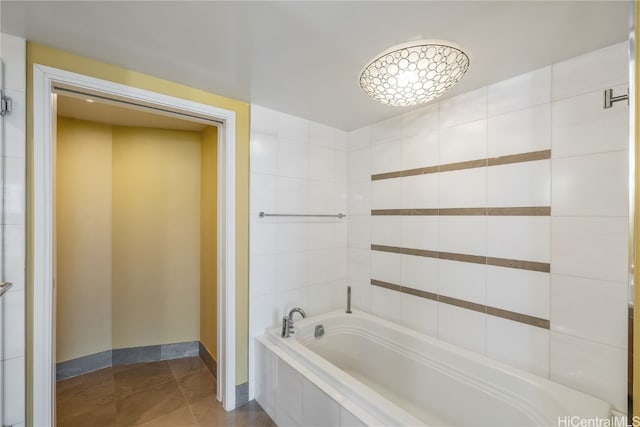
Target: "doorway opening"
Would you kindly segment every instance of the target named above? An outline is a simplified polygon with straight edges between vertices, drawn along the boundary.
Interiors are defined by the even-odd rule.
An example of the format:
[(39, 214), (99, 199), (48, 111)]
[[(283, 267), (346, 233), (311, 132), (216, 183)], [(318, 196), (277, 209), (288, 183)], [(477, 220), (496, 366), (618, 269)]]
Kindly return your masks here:
[[(35, 425), (54, 425), (56, 370), (62, 377), (101, 363), (110, 355), (112, 364), (200, 355), (211, 372), (216, 372), (216, 396), (227, 411), (235, 408), (235, 112), (35, 64), (34, 65), (34, 260), (33, 421)], [(98, 135), (95, 144), (82, 144), (88, 134)], [(56, 136), (63, 136), (66, 141), (56, 147)], [(56, 296), (60, 307), (65, 312), (56, 314)], [(77, 153), (78, 145), (89, 152)], [(123, 104), (129, 109), (122, 114)]]
[[(217, 308), (216, 206), (217, 126), (149, 112), (58, 89), (56, 96), (55, 258), (56, 344), (56, 417), (59, 424), (108, 423), (139, 424), (171, 415), (189, 423), (192, 413), (215, 397), (217, 346), (216, 334)], [(100, 403), (92, 407), (92, 398), (81, 404), (77, 399), (95, 392)], [(193, 381), (202, 386), (197, 394), (190, 392)], [(90, 391), (85, 389), (90, 377), (95, 383)]]

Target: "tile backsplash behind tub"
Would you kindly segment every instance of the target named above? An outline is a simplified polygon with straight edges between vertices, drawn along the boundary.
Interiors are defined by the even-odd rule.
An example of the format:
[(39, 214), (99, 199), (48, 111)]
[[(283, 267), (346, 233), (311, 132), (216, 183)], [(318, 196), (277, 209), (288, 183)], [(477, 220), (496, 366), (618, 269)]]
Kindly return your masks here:
[(602, 91), (608, 87), (621, 94), (628, 89), (627, 43), (620, 43), (405, 113), (348, 133), (348, 279), (353, 288), (353, 306), (607, 400), (619, 410), (626, 411), (627, 341), (628, 106), (621, 102), (606, 110), (602, 108)]
[(271, 214), (347, 214), (347, 132), (252, 104), (251, 112), (250, 248), (250, 397), (253, 397), (255, 337), (264, 333), (265, 329), (278, 326), (278, 322), (294, 307), (301, 307), (310, 315), (331, 311), (336, 305), (344, 303), (343, 293), (347, 275), (347, 219), (303, 217), (259, 217), (260, 212)]

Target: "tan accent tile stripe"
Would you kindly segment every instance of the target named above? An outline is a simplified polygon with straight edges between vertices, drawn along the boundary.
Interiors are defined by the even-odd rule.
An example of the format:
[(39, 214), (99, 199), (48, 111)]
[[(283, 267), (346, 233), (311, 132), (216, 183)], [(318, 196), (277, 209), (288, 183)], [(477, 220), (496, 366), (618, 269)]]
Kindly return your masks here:
[(541, 272), (550, 272), (550, 264), (538, 262), (521, 260), (498, 258), (473, 255), (433, 251), (434, 250), (428, 250), (371, 244), (371, 250), (392, 253), (418, 256), (470, 263), (484, 264), (502, 267), (518, 269)]
[(439, 252), (439, 258), (441, 259), (455, 261), (471, 263), (482, 264), (486, 264), (486, 257), (473, 255), (453, 253)]
[(518, 322), (527, 324), (545, 329), (550, 329), (550, 322), (549, 320), (514, 312), (506, 310), (493, 307), (487, 306), (487, 314)]
[(511, 268), (519, 269), (542, 272), (550, 272), (550, 263), (545, 263), (510, 259), (498, 258), (487, 257), (487, 264), (490, 265)]
[(508, 207), (492, 208), (488, 208), (488, 215), (491, 216), (550, 216), (551, 211), (551, 207), (547, 206), (542, 206), (538, 207)]
[(376, 216), (439, 216), (439, 209), (435, 208), (433, 209), (377, 209), (371, 210), (371, 215)]
[(436, 301), (438, 300), (438, 294), (426, 291), (411, 288), (403, 287), (402, 288), (402, 292), (419, 297)]
[(391, 172), (372, 175), (372, 180), (380, 180), (387, 179), (398, 178), (402, 176), (402, 171), (398, 171), (396, 172)]
[(402, 292), (403, 287), (402, 286), (374, 279), (371, 279), (371, 284), (375, 286), (382, 287), (387, 289), (394, 290), (400, 292)]
[(480, 159), (476, 160), (461, 162), (439, 165), (438, 172), (444, 172), (475, 168), (484, 167), (488, 165), (487, 159)]
[(483, 313), (486, 313), (486, 306), (481, 304), (450, 297), (442, 295), (438, 295), (438, 301), (444, 303), (462, 308), (463, 308)]
[(492, 158), (488, 158), (488, 166), (492, 166), (508, 164), (540, 160), (551, 159), (551, 150), (543, 150), (540, 151), (510, 155)]
[(548, 159), (551, 157), (551, 150), (544, 150), (540, 151), (490, 158), (445, 164), (426, 167), (376, 174), (371, 175), (371, 181), (411, 176), (426, 174), (459, 170), (516, 163)]
[(376, 251), (401, 254), (434, 258), (439, 258), (439, 252), (435, 251), (399, 247), (380, 245), (375, 245), (371, 244), (371, 249)]
[(486, 215), (493, 216), (550, 216), (551, 208), (548, 206), (542, 206), (538, 207), (509, 207), (487, 208), (449, 208), (401, 209), (375, 209), (371, 210), (371, 215), (376, 216), (469, 216), (482, 216)]
[(407, 170), (400, 171), (403, 177), (419, 175), (426, 174), (436, 173), (440, 171), (438, 165), (434, 166), (425, 167)]
[(550, 321), (545, 319), (484, 305), (468, 301), (424, 291), (374, 279), (370, 279), (370, 284), (379, 287), (431, 300), (490, 315), (544, 329), (550, 329)]
[[(412, 210), (410, 209), (378, 209), (374, 210), (371, 210), (371, 214), (377, 216), (408, 216), (413, 215)], [(437, 215), (437, 209), (434, 211), (436, 211), (435, 215)]]
[(439, 215), (444, 216), (487, 216), (487, 208), (440, 208), (439, 211)]

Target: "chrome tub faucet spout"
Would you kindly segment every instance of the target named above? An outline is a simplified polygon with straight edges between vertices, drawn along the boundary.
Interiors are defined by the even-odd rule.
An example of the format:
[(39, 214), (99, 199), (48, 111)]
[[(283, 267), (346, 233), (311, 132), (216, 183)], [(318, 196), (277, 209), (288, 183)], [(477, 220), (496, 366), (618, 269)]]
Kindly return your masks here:
[(281, 336), (284, 338), (288, 338), (292, 334), (294, 334), (294, 322), (293, 317), (295, 313), (299, 313), (303, 319), (307, 317), (306, 313), (303, 309), (296, 307), (290, 311), (288, 316), (283, 316), (282, 331)]

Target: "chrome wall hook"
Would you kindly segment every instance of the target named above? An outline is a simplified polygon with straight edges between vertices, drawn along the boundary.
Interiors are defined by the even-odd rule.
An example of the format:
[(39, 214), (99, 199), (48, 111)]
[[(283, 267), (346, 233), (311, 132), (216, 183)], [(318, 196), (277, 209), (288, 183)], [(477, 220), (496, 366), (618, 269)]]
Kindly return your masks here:
[(617, 102), (627, 100), (627, 105), (629, 102), (629, 97), (628, 90), (626, 94), (615, 96), (613, 96), (613, 89), (606, 89), (604, 92), (604, 109), (607, 109), (612, 107), (615, 102)]

